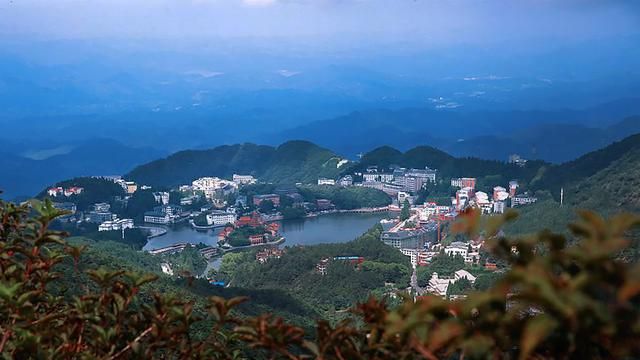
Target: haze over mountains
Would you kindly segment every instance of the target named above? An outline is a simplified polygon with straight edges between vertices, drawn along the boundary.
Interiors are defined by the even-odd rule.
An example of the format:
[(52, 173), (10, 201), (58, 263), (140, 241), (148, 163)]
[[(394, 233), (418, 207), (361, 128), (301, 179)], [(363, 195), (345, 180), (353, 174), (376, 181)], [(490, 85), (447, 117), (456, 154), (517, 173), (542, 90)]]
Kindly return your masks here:
[(398, 1), (391, 12), (386, 0), (307, 1), (174, 1), (127, 3), (129, 16), (137, 21), (124, 21), (118, 2), (98, 0), (89, 4), (72, 0), (67, 10), (48, 2), (29, 0), (0, 4), (0, 151), (3, 163), (0, 184), (10, 196), (29, 195), (42, 184), (73, 176), (122, 173), (148, 161), (180, 150), (203, 149), (248, 142), (275, 146), (294, 139), (308, 140), (350, 159), (385, 144), (404, 151), (419, 145), (429, 145), (456, 156), (472, 156), (503, 161), (513, 153), (558, 164), (640, 131), (640, 72), (640, 30), (637, 25), (637, 5), (631, 2), (522, 1), (507, 5), (501, 2)]

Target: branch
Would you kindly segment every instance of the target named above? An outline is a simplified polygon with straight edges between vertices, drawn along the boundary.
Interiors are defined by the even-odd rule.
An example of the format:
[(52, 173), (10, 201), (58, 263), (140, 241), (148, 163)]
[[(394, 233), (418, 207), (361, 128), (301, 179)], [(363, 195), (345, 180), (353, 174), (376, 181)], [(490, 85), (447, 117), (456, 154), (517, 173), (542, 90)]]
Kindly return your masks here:
[(153, 326), (151, 326), (146, 329), (137, 337), (130, 343), (120, 351), (109, 358), (110, 360), (114, 360), (118, 358), (123, 355), (129, 350), (130, 350), (133, 344), (138, 342), (145, 336), (152, 331)]

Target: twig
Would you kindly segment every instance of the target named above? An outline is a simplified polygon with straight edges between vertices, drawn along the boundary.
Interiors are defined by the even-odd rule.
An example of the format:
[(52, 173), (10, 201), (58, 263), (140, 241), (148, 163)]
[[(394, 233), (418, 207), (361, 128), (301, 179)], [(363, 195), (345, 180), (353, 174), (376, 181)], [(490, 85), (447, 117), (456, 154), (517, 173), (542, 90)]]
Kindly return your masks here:
[(133, 344), (138, 342), (145, 336), (152, 331), (153, 326), (150, 326), (145, 330), (129, 344), (117, 353), (110, 357), (110, 360), (113, 360), (118, 358), (128, 351), (129, 350), (130, 350)]

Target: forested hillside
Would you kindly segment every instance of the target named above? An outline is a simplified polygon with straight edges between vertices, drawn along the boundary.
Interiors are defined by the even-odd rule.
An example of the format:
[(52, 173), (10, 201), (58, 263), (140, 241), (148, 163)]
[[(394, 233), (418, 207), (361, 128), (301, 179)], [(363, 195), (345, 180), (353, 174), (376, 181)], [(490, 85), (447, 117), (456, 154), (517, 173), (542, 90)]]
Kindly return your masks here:
[[(356, 302), (365, 301), (371, 294), (381, 298), (386, 294), (393, 294), (408, 287), (411, 268), (409, 258), (379, 240), (381, 228), (375, 227), (355, 240), (347, 243), (324, 244), (305, 247), (300, 246), (287, 248), (284, 254), (279, 258), (270, 259), (266, 264), (257, 263), (254, 253), (250, 252), (229, 254), (225, 255), (218, 275), (223, 279), (231, 282), (233, 286), (249, 289), (280, 289), (320, 312), (324, 319), (335, 319), (338, 314)], [(319, 274), (315, 266), (323, 259), (329, 259), (325, 275)], [(363, 261), (360, 265), (347, 260), (340, 260), (339, 257), (362, 257)]]
[(447, 180), (453, 177), (477, 177), (482, 185), (484, 177), (491, 177), (492, 184), (504, 184), (513, 179), (519, 179), (524, 185), (535, 177), (541, 167), (549, 164), (538, 161), (530, 161), (523, 167), (501, 161), (487, 160), (475, 158), (457, 158), (430, 146), (420, 146), (404, 152), (395, 149), (387, 146), (383, 146), (365, 154), (359, 162), (347, 171), (365, 171), (368, 166), (376, 165), (383, 170), (391, 165), (409, 168), (423, 168), (428, 167), (438, 170), (438, 178)]
[(640, 134), (636, 134), (614, 143), (604, 148), (586, 154), (575, 160), (558, 165), (548, 166), (542, 169), (539, 175), (531, 181), (531, 186), (536, 189), (543, 189), (552, 191), (554, 197), (558, 197), (560, 188), (576, 183), (604, 169), (617, 160), (636, 149), (640, 149)]
[[(621, 143), (617, 143), (607, 148), (591, 153), (575, 162), (566, 164), (566, 168), (559, 167), (555, 172), (556, 176), (565, 175), (563, 206), (558, 200), (549, 196), (545, 197), (535, 204), (520, 208), (520, 218), (506, 228), (513, 234), (531, 233), (546, 228), (556, 231), (564, 231), (566, 223), (575, 219), (575, 212), (579, 209), (586, 209), (609, 215), (622, 212), (640, 212), (640, 148), (635, 148), (640, 137), (635, 135)], [(579, 179), (579, 173), (590, 173), (607, 162), (609, 165), (590, 175)]]
[[(70, 238), (69, 243), (74, 246), (81, 246), (85, 249), (83, 255), (75, 265), (70, 257), (60, 266), (62, 276), (57, 280), (52, 289), (70, 299), (86, 290), (92, 283), (86, 270), (102, 268), (107, 271), (126, 271), (141, 274), (152, 274), (158, 277), (158, 280), (142, 288), (141, 295), (148, 300), (155, 292), (194, 302), (196, 312), (204, 315), (207, 298), (211, 296), (222, 296), (227, 297), (246, 296), (252, 300), (250, 304), (243, 304), (236, 308), (238, 316), (255, 316), (267, 312), (276, 314), (304, 327), (310, 327), (314, 319), (319, 316), (317, 312), (302, 302), (293, 298), (285, 291), (280, 289), (224, 288), (211, 286), (206, 279), (198, 278), (202, 272), (201, 264), (195, 267), (184, 265), (205, 260), (198, 254), (183, 253), (172, 255), (154, 256), (144, 252), (134, 250), (119, 243), (107, 241), (96, 241), (85, 238)], [(169, 276), (163, 273), (160, 265), (165, 262), (170, 263), (175, 270), (175, 276)]]
[(318, 177), (335, 177), (339, 173), (338, 162), (342, 159), (330, 151), (319, 147), (311, 143), (302, 141), (291, 141), (274, 148), (269, 146), (250, 144), (226, 145), (207, 150), (192, 150), (179, 152), (164, 159), (157, 160), (134, 169), (124, 177), (140, 183), (155, 186), (172, 186), (188, 183), (199, 177), (207, 176), (230, 177), (235, 173), (253, 175), (267, 181), (278, 183), (291, 183), (316, 181)]

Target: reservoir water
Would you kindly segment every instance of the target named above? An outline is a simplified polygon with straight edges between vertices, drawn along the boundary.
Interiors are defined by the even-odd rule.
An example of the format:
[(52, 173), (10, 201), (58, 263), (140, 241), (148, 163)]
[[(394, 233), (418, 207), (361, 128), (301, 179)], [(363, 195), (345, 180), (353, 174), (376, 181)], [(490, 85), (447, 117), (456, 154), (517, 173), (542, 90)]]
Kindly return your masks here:
[[(286, 240), (282, 246), (303, 245), (312, 245), (324, 243), (338, 243), (352, 241), (387, 216), (387, 213), (358, 214), (351, 213), (324, 215), (306, 219), (282, 221), (280, 231)], [(166, 235), (150, 239), (144, 249), (148, 250), (185, 242), (194, 244), (201, 243), (214, 246), (217, 244), (217, 235), (220, 229), (202, 231), (193, 229), (187, 224), (170, 227)]]

